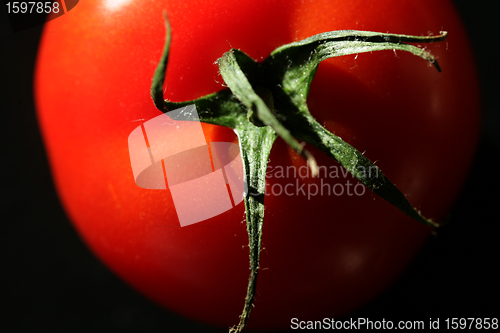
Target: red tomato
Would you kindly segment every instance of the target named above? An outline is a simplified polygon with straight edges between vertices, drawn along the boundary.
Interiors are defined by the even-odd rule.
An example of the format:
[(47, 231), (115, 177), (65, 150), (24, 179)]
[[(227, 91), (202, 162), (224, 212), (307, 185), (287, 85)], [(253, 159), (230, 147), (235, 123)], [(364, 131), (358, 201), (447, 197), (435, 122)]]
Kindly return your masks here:
[[(439, 220), (445, 217), (464, 180), (475, 147), (479, 125), (478, 88), (470, 49), (463, 28), (452, 5), (446, 0), (307, 1), (291, 0), (261, 1), (222, 1), (172, 0), (138, 1), (87, 0), (63, 17), (47, 23), (40, 47), (35, 83), (39, 118), (58, 192), (70, 218), (91, 250), (124, 280), (160, 304), (185, 316), (226, 327), (237, 323), (243, 305), (249, 271), (247, 238), (243, 204), (211, 219), (186, 227), (180, 227), (169, 190), (144, 190), (134, 183), (127, 143), (128, 135), (142, 122), (159, 115), (149, 95), (151, 79), (161, 53), (165, 36), (162, 11), (167, 9), (172, 27), (172, 43), (164, 97), (177, 102), (192, 99), (223, 89), (215, 60), (232, 47), (238, 48), (260, 61), (278, 46), (322, 32), (349, 29), (420, 35), (449, 31), (447, 42), (425, 45), (439, 60), (442, 74), (414, 55), (386, 51), (341, 57), (322, 62), (314, 80), (308, 101), (312, 114), (331, 131), (367, 154), (425, 216)], [(255, 328), (288, 328), (292, 317), (309, 320), (340, 316), (367, 302), (391, 283), (406, 266), (431, 231), (368, 191), (348, 196), (348, 181), (354, 192), (354, 179), (329, 173), (338, 165), (313, 147), (308, 147), (329, 174), (314, 180), (297, 176), (279, 178), (278, 170), (305, 163), (279, 139), (271, 153), (263, 237), (263, 248), (256, 303), (248, 324)], [(207, 141), (237, 141), (230, 129), (203, 124)], [(343, 195), (327, 194), (307, 195), (308, 183), (344, 186)], [(288, 195), (277, 191), (289, 184)]]

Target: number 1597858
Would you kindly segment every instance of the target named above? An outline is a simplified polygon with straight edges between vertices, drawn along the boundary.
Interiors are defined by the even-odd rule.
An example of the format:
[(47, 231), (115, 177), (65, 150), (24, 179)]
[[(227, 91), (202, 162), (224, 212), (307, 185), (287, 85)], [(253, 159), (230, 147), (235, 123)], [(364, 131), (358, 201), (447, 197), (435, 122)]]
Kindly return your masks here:
[(58, 1), (53, 3), (49, 2), (9, 2), (5, 5), (7, 6), (7, 10), (9, 14), (14, 13), (12, 14), (23, 13), (36, 13), (40, 14), (45, 13), (47, 14), (52, 13), (59, 13), (60, 9)]

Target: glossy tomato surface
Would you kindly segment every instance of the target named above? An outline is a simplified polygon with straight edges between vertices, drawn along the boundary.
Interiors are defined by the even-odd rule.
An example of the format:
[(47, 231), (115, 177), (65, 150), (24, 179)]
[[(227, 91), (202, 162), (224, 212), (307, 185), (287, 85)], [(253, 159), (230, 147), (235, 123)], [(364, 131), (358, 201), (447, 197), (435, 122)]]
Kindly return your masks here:
[[(211, 219), (181, 228), (169, 190), (149, 190), (138, 187), (133, 178), (127, 142), (129, 134), (143, 122), (160, 115), (148, 95), (152, 76), (166, 38), (162, 11), (167, 10), (172, 25), (172, 43), (164, 97), (174, 101), (190, 100), (224, 88), (215, 60), (232, 47), (241, 49), (257, 60), (262, 60), (277, 46), (327, 31), (350, 29), (420, 35), (449, 31), (447, 42), (423, 45), (439, 59), (442, 74), (414, 55), (388, 51), (340, 57), (321, 63), (307, 100), (312, 114), (331, 131), (367, 154), (425, 216), (439, 220), (445, 217), (462, 184), (471, 161), (479, 126), (478, 91), (472, 57), (459, 19), (449, 1), (412, 0), (342, 1), (195, 1), (191, 0), (121, 1), (87, 0), (59, 19), (47, 23), (40, 46), (35, 82), (39, 120), (59, 195), (71, 220), (92, 251), (113, 271), (157, 303), (191, 318), (226, 327), (237, 323), (243, 304), (249, 272), (247, 237), (243, 204)], [(271, 151), (258, 292), (249, 325), (255, 328), (287, 328), (293, 317), (311, 320), (342, 315), (367, 302), (391, 283), (409, 262), (432, 230), (415, 222), (367, 190), (356, 186), (356, 181), (314, 147), (308, 147), (326, 171), (317, 179), (294, 173), (306, 164), (279, 139)], [(238, 141), (231, 130), (203, 124), (206, 141)]]

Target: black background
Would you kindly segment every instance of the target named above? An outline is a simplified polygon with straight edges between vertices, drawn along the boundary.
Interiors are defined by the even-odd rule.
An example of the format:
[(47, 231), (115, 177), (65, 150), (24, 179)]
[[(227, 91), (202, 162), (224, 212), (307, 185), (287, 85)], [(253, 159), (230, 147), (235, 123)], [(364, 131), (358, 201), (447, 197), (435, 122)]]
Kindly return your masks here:
[[(31, 332), (48, 330), (55, 332), (227, 332), (227, 330), (207, 327), (169, 313), (141, 296), (108, 271), (89, 251), (78, 237), (64, 213), (55, 193), (38, 127), (33, 103), (32, 78), (41, 26), (13, 33), (7, 19), (6, 11), (2, 8), (0, 19), (0, 93), (1, 153), (0, 282), (0, 332)], [(497, 10), (493, 3), (484, 0), (468, 1), (455, 0), (466, 25), (475, 50), (482, 84), (484, 118), (482, 135), (475, 162), (466, 186), (453, 211), (454, 221), (427, 244), (413, 263), (388, 291), (352, 316), (392, 320), (425, 320), (440, 318), (442, 328), (446, 317), (500, 317), (499, 221), (498, 210), (500, 205), (499, 184), (500, 151), (499, 88), (499, 48), (494, 40), (498, 34)]]

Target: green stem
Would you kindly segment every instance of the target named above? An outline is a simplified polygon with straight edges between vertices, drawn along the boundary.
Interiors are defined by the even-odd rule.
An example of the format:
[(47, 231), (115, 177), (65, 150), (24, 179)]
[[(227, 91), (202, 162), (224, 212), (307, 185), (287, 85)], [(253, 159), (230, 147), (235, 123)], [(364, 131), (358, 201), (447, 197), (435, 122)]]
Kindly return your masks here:
[(249, 238), (250, 264), (250, 274), (244, 306), (238, 325), (233, 328), (229, 331), (233, 333), (240, 332), (245, 327), (252, 309), (255, 296), (260, 257), (262, 233), (263, 222), (264, 218), (264, 205), (267, 163), (272, 146), (277, 136), (274, 130), (270, 127), (257, 127), (248, 121), (242, 121), (241, 125), (235, 129), (239, 139), (245, 175), (249, 193), (245, 198), (245, 203), (247, 230)]
[(160, 61), (159, 62), (155, 70), (153, 77), (151, 89), (151, 96), (156, 108), (165, 113), (164, 99), (163, 90), (164, 81), (168, 62), (170, 45), (171, 41), (171, 28), (169, 20), (165, 10), (163, 13), (165, 20), (166, 38)]
[[(244, 306), (238, 325), (230, 329), (231, 333), (241, 332), (247, 323), (255, 298), (261, 248), (267, 163), (273, 144), (278, 136), (299, 154), (307, 160), (314, 176), (319, 172), (314, 158), (298, 140), (302, 140), (318, 148), (336, 161), (371, 190), (420, 223), (436, 228), (440, 225), (423, 216), (407, 201), (405, 196), (382, 173), (378, 168), (359, 151), (321, 126), (310, 113), (307, 106), (307, 98), (310, 86), (320, 62), (331, 57), (384, 50), (400, 50), (409, 52), (430, 62), (440, 71), (437, 61), (428, 51), (407, 43), (425, 43), (442, 41), (447, 37), (446, 31), (437, 36), (415, 36), (388, 34), (362, 31), (336, 31), (319, 34), (306, 39), (278, 47), (260, 64), (241, 51), (233, 49), (225, 53), (218, 61), (220, 72), (228, 88), (192, 101), (174, 103), (163, 99), (163, 87), (166, 74), (171, 37), (170, 25), (165, 12), (166, 38), (162, 56), (154, 74), (151, 90), (151, 96), (155, 105), (160, 111), (165, 112), (194, 103), (198, 109), (199, 119), (190, 118), (190, 114), (179, 114), (177, 120), (199, 121), (233, 128), (238, 137), (248, 192), (244, 199), (250, 255), (250, 274)], [(361, 173), (359, 168), (377, 171), (373, 173)]]

